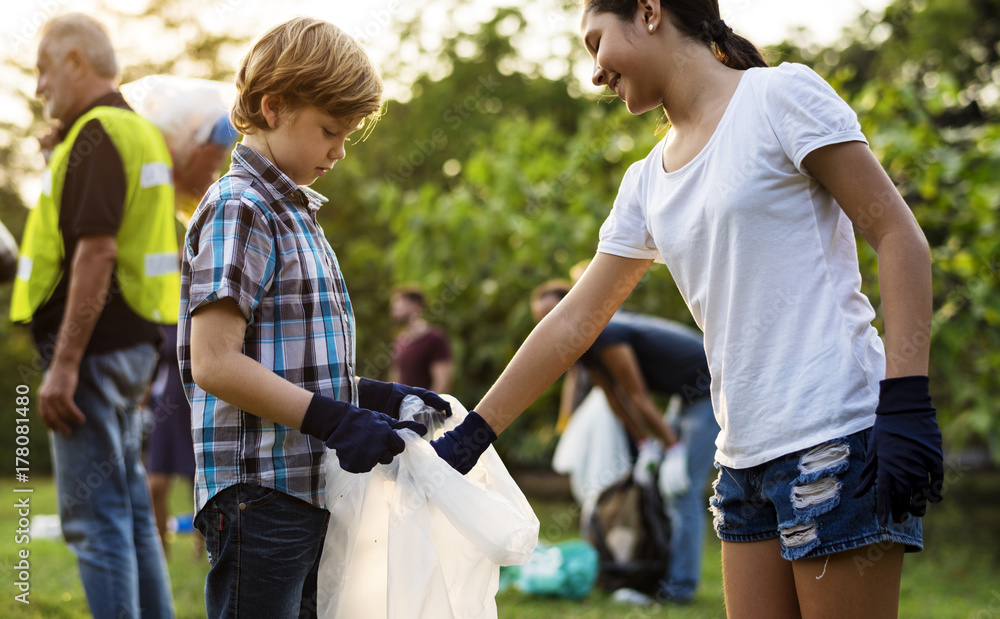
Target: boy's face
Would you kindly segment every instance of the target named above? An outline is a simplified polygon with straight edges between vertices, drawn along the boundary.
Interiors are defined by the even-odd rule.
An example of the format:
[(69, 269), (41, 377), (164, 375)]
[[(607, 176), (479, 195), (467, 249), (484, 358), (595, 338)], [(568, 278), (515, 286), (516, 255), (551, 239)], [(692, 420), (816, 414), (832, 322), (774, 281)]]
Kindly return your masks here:
[(274, 164), (298, 185), (309, 185), (330, 170), (336, 162), (345, 157), (345, 147), (350, 135), (360, 127), (359, 119), (336, 118), (312, 105), (300, 108), (293, 113), (286, 112), (280, 115), (274, 128), (266, 133), (266, 141)]

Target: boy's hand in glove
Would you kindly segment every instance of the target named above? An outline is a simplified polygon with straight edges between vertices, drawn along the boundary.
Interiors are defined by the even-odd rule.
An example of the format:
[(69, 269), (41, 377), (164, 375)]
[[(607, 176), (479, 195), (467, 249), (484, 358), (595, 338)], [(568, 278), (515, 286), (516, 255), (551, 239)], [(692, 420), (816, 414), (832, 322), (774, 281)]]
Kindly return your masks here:
[(360, 378), (358, 383), (359, 395), (359, 406), (366, 409), (377, 411), (398, 419), (400, 405), (405, 395), (414, 395), (418, 397), (426, 404), (437, 410), (445, 412), (447, 417), (451, 415), (451, 405), (437, 394), (428, 390), (396, 383), (388, 383), (366, 378)]
[(936, 412), (931, 403), (928, 378), (923, 375), (881, 380), (879, 401), (867, 451), (866, 461), (855, 497), (862, 496), (875, 485), (877, 515), (882, 526), (888, 526), (890, 515), (893, 522), (903, 522), (911, 515), (920, 517), (926, 513), (927, 501), (938, 502), (942, 499), (943, 468), (942, 437), (936, 421)]
[(394, 430), (409, 429), (423, 435), (427, 430), (424, 425), (413, 421), (399, 421), (385, 414), (354, 406), (349, 403), (314, 394), (301, 424), (301, 432), (318, 438), (330, 448), (336, 450), (340, 465), (344, 470), (354, 473), (368, 472), (377, 464), (389, 464), (395, 456), (403, 451), (405, 442)]

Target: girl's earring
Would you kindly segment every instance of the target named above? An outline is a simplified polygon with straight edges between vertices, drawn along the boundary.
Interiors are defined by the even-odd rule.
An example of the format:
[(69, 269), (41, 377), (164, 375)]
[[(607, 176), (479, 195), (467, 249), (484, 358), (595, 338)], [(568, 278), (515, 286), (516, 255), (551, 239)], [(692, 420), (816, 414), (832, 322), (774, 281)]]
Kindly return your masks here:
[(654, 25), (653, 24), (649, 24), (648, 27), (649, 32), (652, 33), (654, 29)]

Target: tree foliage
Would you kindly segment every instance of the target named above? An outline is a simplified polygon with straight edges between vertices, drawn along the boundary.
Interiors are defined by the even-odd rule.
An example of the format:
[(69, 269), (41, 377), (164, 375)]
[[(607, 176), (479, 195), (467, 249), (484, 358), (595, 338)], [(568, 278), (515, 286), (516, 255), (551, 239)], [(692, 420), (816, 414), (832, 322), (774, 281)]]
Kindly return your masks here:
[[(440, 52), (451, 73), (437, 80), (421, 78), (409, 103), (392, 105), (369, 142), (357, 148), (351, 173), (325, 180), (340, 193), (357, 184), (363, 187), (353, 199), (352, 217), (370, 218), (378, 241), (365, 256), (386, 258), (377, 272), (368, 264), (357, 273), (379, 274), (393, 282), (420, 281), (438, 302), (431, 316), (456, 337), (459, 366), (457, 394), (472, 405), (490, 385), (533, 325), (525, 302), (532, 287), (550, 277), (565, 277), (570, 265), (593, 254), (599, 226), (607, 214), (626, 166), (652, 147), (655, 118), (630, 118), (620, 106), (601, 103), (573, 92), (570, 78), (551, 80), (500, 71), (512, 49), (498, 27), (510, 14), (503, 11), (469, 38), (478, 50), (472, 57), (458, 55), (457, 40)], [(998, 178), (998, 4), (995, 0), (897, 0), (882, 15), (866, 14), (843, 42), (828, 48), (787, 43), (771, 51), (775, 59), (805, 62), (826, 77), (857, 111), (873, 148), (925, 230), (933, 250), (935, 315), (924, 336), (932, 340), (931, 378), (945, 436), (955, 448), (970, 439), (984, 441), (1000, 457), (1000, 426), (992, 413), (1000, 388), (1000, 356), (997, 213), (1000, 184)], [(555, 404), (551, 391), (507, 434), (504, 446), (527, 458), (543, 456)], [(664, 268), (649, 274), (628, 302), (637, 309), (685, 321), (691, 321)], [(369, 277), (364, 293), (367, 323), (375, 327), (362, 336), (361, 350), (386, 350), (392, 333), (378, 323), (378, 307), (385, 307), (385, 285)], [(858, 237), (866, 293), (879, 306), (876, 254)], [(363, 235), (348, 225), (327, 230), (349, 253)], [(357, 279), (347, 258), (348, 282)]]
[[(389, 291), (394, 284), (416, 282), (427, 290), (428, 318), (451, 333), (456, 355), (455, 394), (471, 408), (489, 387), (533, 326), (526, 302), (532, 288), (550, 277), (566, 277), (570, 266), (593, 255), (599, 231), (628, 165), (644, 156), (658, 139), (656, 113), (632, 118), (622, 106), (583, 94), (569, 68), (561, 78), (518, 62), (518, 42), (535, 35), (526, 10), (502, 9), (474, 30), (451, 33), (435, 48), (419, 18), (398, 27), (403, 49), (416, 50), (414, 58), (402, 53), (385, 64), (386, 81), (402, 79), (411, 63), (426, 68), (408, 82), (410, 95), (391, 102), (368, 139), (348, 147), (348, 157), (313, 187), (331, 198), (318, 215), (343, 268), (359, 323), (358, 370), (363, 375), (386, 378), (394, 332), (388, 316)], [(996, 228), (1000, 190), (1000, 103), (1000, 0), (895, 0), (883, 14), (866, 14), (841, 42), (827, 48), (792, 41), (770, 49), (772, 59), (805, 62), (824, 75), (857, 111), (873, 149), (920, 221), (933, 248), (935, 315), (926, 335), (932, 342), (931, 382), (947, 442), (954, 448), (969, 440), (987, 443), (1000, 458), (1000, 424), (993, 413), (1000, 390), (1000, 295), (997, 291), (1000, 243)], [(125, 68), (129, 79), (164, 71), (217, 79), (230, 79), (233, 68), (220, 62), (241, 39), (199, 24), (193, 0), (158, 0), (136, 17), (173, 34), (177, 52)], [(556, 393), (551, 389), (501, 437), (500, 448), (511, 458), (544, 466), (552, 448)], [(626, 303), (636, 309), (690, 323), (690, 317), (665, 268), (655, 266)], [(0, 188), (0, 213), (18, 235), (24, 207), (9, 183)], [(865, 291), (879, 308), (876, 254), (859, 239)], [(13, 353), (0, 363), (25, 363), (30, 346), (3, 325), (0, 334)], [(0, 377), (12, 394), (16, 372)], [(583, 55), (581, 44), (574, 42), (571, 62)], [(553, 7), (570, 12), (565, 24), (575, 23), (575, 8)], [(12, 155), (0, 147), (0, 162)]]
[[(850, 41), (840, 49), (798, 51), (803, 59), (825, 75), (857, 111), (873, 149), (907, 201), (926, 234), (932, 249), (935, 315), (926, 335), (931, 338), (931, 385), (946, 437), (955, 448), (972, 439), (986, 441), (995, 459), (1000, 458), (1000, 424), (995, 413), (1000, 400), (1000, 293), (997, 286), (1000, 267), (1000, 236), (997, 225), (1000, 208), (1000, 1), (994, 0), (896, 0), (880, 18), (866, 13)], [(861, 248), (867, 293), (878, 306), (876, 258), (867, 246)]]

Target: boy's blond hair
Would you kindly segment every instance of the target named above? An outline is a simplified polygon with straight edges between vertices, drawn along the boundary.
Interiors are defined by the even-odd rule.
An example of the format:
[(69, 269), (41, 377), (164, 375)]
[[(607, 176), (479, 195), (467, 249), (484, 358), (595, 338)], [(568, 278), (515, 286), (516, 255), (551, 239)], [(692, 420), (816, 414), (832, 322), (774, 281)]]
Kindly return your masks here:
[(290, 113), (310, 104), (337, 118), (377, 120), (382, 108), (383, 83), (380, 76), (365, 51), (356, 40), (331, 23), (309, 17), (298, 17), (274, 27), (257, 39), (242, 60), (235, 81), (238, 92), (230, 117), (235, 128), (245, 135), (270, 128), (261, 110), (261, 99), (264, 94), (280, 97)]

